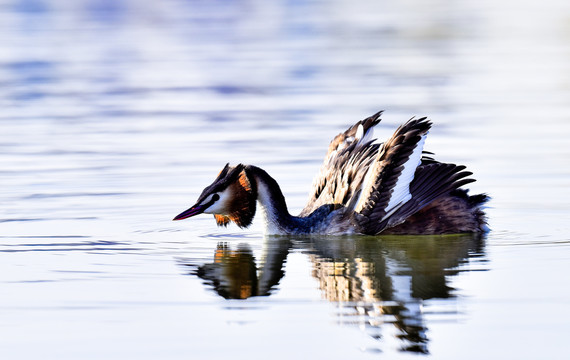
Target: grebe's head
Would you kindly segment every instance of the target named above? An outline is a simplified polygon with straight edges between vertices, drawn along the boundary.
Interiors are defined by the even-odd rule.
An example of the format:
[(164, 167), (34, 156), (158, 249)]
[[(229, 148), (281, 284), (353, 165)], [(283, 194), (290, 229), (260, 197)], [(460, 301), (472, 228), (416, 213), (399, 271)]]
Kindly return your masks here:
[(227, 226), (230, 221), (234, 222), (240, 227), (248, 227), (251, 223), (255, 214), (257, 193), (256, 184), (247, 174), (245, 166), (241, 164), (231, 167), (227, 163), (212, 184), (205, 188), (194, 206), (176, 216), (173, 220), (182, 220), (202, 213), (213, 214), (217, 222), (218, 226)]

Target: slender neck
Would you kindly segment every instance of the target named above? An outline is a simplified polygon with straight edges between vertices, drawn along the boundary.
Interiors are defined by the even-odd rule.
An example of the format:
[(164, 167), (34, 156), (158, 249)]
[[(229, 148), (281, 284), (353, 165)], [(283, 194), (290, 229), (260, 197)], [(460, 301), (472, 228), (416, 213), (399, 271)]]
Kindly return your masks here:
[(266, 172), (263, 169), (250, 165), (246, 167), (247, 174), (255, 180), (257, 191), (257, 200), (259, 203), (265, 220), (267, 233), (272, 234), (279, 234), (290, 233), (292, 228), (295, 224), (294, 217), (289, 214), (284, 196), (277, 182)]
[(312, 233), (319, 228), (326, 225), (326, 218), (330, 214), (334, 207), (330, 205), (326, 205), (322, 206), (306, 217), (299, 217), (290, 215), (288, 211), (284, 196), (277, 182), (265, 171), (257, 167), (249, 165), (245, 168), (248, 175), (256, 183), (257, 191), (257, 201), (259, 202), (265, 221), (267, 234), (308, 234)]

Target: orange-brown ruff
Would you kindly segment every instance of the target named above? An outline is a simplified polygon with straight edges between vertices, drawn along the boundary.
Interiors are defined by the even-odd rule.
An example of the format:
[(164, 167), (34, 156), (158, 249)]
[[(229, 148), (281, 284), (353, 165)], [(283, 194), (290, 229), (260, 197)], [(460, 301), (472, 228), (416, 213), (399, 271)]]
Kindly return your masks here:
[(255, 166), (239, 164), (235, 166), (226, 165), (212, 184), (205, 188), (194, 206), (176, 216), (173, 220), (180, 220), (203, 213), (213, 214), (219, 226), (227, 226), (231, 221), (243, 228), (248, 227), (252, 222), (258, 202), (265, 219), (267, 234), (441, 234), (486, 231), (486, 221), (482, 206), (489, 198), (483, 194), (470, 196), (466, 190), (461, 187), (476, 180), (467, 177), (473, 174), (465, 170), (465, 166), (438, 162), (428, 155), (433, 155), (422, 150), (432, 123), (425, 118), (411, 119), (398, 128), (386, 143), (379, 143), (372, 137), (373, 129), (380, 121), (380, 113), (358, 122), (332, 140), (319, 173), (314, 180), (308, 203), (298, 216), (289, 215), (285, 200), (277, 182), (263, 170)]
[(245, 173), (242, 170), (239, 174), (235, 182), (230, 183), (229, 190), (234, 195), (231, 199), (228, 208), (232, 210), (225, 215), (219, 214), (214, 214), (216, 221), (219, 226), (227, 226), (231, 220), (240, 227), (246, 227), (250, 225), (255, 214), (256, 206), (256, 198), (250, 182)]

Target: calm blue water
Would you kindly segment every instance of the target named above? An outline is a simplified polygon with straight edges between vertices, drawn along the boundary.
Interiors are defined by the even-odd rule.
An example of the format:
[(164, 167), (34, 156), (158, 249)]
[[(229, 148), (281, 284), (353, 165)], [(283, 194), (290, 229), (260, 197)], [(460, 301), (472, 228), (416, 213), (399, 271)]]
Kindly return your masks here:
[[(4, 359), (140, 359), (305, 358), (564, 359), (570, 330), (570, 293), (567, 278), (570, 267), (570, 39), (570, 4), (556, 0), (531, 3), (508, 1), (330, 1), (242, 1), (29, 0), (0, 2), (0, 356)], [(292, 212), (300, 211), (331, 138), (349, 125), (381, 109), (387, 110), (377, 136), (384, 138), (409, 117), (427, 115), (435, 122), (425, 147), (443, 161), (466, 164), (478, 180), (470, 189), (492, 195), (488, 211), (490, 232), (484, 236), (411, 237), (265, 238), (260, 220), (247, 230), (217, 228), (213, 219), (205, 215), (175, 223), (171, 218), (191, 205), (226, 162), (256, 164), (279, 181)]]

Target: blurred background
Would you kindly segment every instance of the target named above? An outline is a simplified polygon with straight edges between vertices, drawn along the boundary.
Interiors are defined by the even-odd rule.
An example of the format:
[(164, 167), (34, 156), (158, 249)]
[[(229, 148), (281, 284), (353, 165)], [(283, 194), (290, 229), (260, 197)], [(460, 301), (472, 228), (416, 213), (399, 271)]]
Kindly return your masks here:
[[(505, 353), (518, 358), (557, 357), (563, 347), (562, 334), (568, 334), (570, 295), (561, 282), (568, 270), (570, 197), (570, 2), (559, 0), (534, 1), (488, 0), (479, 1), (253, 0), (167, 0), (148, 2), (129, 0), (0, 0), (0, 283), (0, 331), (7, 358), (90, 358), (131, 356), (181, 358), (191, 353), (214, 358), (225, 357), (254, 339), (264, 339), (254, 356), (271, 353), (280, 359), (293, 355), (279, 338), (310, 356), (376, 356), (380, 352), (406, 357), (397, 334), (363, 338), (355, 326), (330, 326), (345, 308), (320, 293), (327, 271), (321, 270), (322, 253), (305, 244), (291, 247), (284, 280), (272, 285), (276, 295), (235, 303), (220, 297), (197, 276), (186, 276), (176, 258), (185, 257), (184, 265), (201, 266), (221, 249), (247, 243), (258, 261), (268, 255), (260, 221), (247, 230), (219, 229), (208, 215), (173, 224), (170, 219), (191, 204), (227, 162), (254, 164), (266, 169), (281, 184), (292, 214), (303, 208), (309, 188), (332, 137), (354, 123), (382, 109), (386, 111), (375, 135), (384, 140), (399, 124), (413, 116), (428, 116), (435, 123), (425, 147), (442, 161), (465, 164), (479, 181), (470, 186), (473, 192), (486, 192), (493, 197), (488, 210), (491, 231), (481, 245), (461, 247), (461, 254), (441, 268), (443, 278), (454, 291), (434, 298), (452, 297), (456, 300), (426, 302), (409, 294), (411, 303), (431, 308), (436, 319), (422, 318), (431, 340), (420, 339), (420, 353), (431, 353), (440, 358), (497, 358)], [(499, 337), (502, 344), (470, 354), (461, 350)], [(227, 335), (225, 347), (215, 343), (217, 334)], [(101, 339), (97, 347), (87, 346), (93, 338)], [(395, 300), (396, 295), (367, 301)], [(325, 246), (326, 259), (336, 258)], [(380, 248), (384, 255), (398, 251)]]

